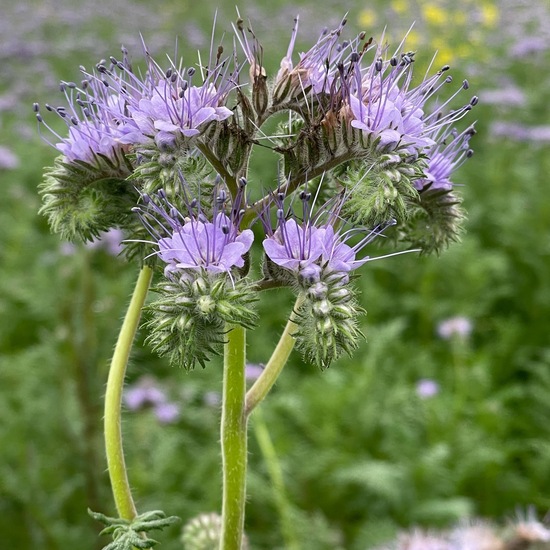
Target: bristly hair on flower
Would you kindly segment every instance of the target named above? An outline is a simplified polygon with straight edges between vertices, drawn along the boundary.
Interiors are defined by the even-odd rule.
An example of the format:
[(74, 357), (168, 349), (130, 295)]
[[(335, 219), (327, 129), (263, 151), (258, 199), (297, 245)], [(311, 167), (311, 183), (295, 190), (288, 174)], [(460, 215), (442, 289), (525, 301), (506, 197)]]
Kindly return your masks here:
[(181, 197), (187, 212), (181, 212), (161, 189), (154, 197), (142, 196), (144, 206), (133, 209), (153, 238), (158, 250), (154, 252), (165, 264), (164, 273), (166, 279), (154, 289), (162, 296), (148, 307), (151, 318), (146, 325), (150, 330), (148, 341), (159, 354), (168, 356), (171, 363), (191, 370), (199, 362), (203, 367), (211, 355), (220, 354), (228, 327), (239, 325), (252, 329), (258, 319), (251, 307), (258, 297), (246, 277), (248, 269), (248, 253), (253, 241), (253, 232), (249, 229), (240, 230), (239, 226), (244, 212), (246, 179), (240, 178), (238, 195), (231, 201), (223, 185), (217, 185), (211, 212), (205, 212), (198, 200), (189, 198), (183, 183)]

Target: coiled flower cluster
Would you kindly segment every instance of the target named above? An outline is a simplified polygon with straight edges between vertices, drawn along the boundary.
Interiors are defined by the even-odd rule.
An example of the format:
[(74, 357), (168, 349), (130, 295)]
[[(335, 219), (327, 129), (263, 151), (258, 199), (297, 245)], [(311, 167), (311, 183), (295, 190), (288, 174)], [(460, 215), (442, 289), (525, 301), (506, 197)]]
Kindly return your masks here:
[[(67, 106), (34, 105), (39, 126), (60, 155), (40, 186), (43, 208), (53, 230), (70, 239), (91, 240), (101, 232), (117, 227), (126, 233), (126, 255), (160, 267), (164, 278), (156, 287), (160, 298), (149, 307), (149, 341), (155, 349), (186, 368), (203, 365), (220, 350), (230, 326), (253, 327), (257, 320), (252, 306), (261, 290), (288, 285), (297, 295), (295, 340), (306, 359), (324, 368), (343, 353), (351, 354), (361, 338), (359, 305), (349, 276), (370, 259), (358, 257), (363, 248), (383, 232), (400, 249), (420, 248), (423, 253), (439, 252), (460, 236), (463, 216), (453, 179), (455, 171), (473, 154), (469, 142), (475, 132), (472, 126), (460, 131), (456, 126), (478, 102), (475, 96), (456, 106), (457, 97), (470, 87), (464, 80), (453, 93), (444, 93), (452, 81), (447, 65), (413, 85), (414, 53), (403, 50), (403, 43), (392, 52), (382, 39), (378, 44), (364, 33), (345, 40), (345, 19), (334, 30), (324, 31), (314, 45), (293, 60), (299, 22), (296, 17), (287, 51), (276, 72), (263, 65), (263, 48), (253, 31), (240, 18), (234, 27), (237, 47), (226, 56), (222, 45), (213, 46), (205, 63), (190, 64), (175, 58), (159, 64), (144, 45), (145, 71), (134, 70), (127, 51), (98, 63), (91, 73), (82, 68), (82, 83), (62, 82), (61, 89)], [(268, 145), (277, 159), (277, 188), (265, 191), (248, 173), (252, 149), (260, 143)], [(250, 270), (254, 236), (263, 242), (263, 279), (254, 280), (255, 270)], [(266, 136), (263, 124), (282, 112), (286, 115), (275, 136)], [(68, 133), (60, 134), (46, 121), (46, 113), (64, 120)], [(250, 226), (260, 219), (262, 227), (253, 232)], [(243, 69), (248, 64), (248, 83)]]

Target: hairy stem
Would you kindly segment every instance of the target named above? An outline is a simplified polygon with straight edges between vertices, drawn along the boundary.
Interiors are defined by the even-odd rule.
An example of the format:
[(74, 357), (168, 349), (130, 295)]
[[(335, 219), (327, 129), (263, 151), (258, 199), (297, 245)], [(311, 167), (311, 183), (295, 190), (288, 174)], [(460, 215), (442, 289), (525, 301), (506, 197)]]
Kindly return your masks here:
[(252, 411), (265, 397), (275, 383), (286, 363), (294, 346), (295, 342), (293, 335), (296, 328), (296, 312), (304, 301), (304, 295), (299, 295), (293, 309), (282, 335), (265, 368), (260, 376), (246, 394), (245, 409), (246, 416), (249, 416)]
[[(301, 185), (312, 180), (316, 177), (335, 168), (344, 162), (351, 160), (353, 156), (347, 152), (333, 158), (317, 167), (301, 171), (289, 180), (286, 184), (282, 185), (278, 191), (288, 195), (297, 189)], [(270, 193), (249, 206), (243, 216), (241, 224), (244, 227), (249, 226), (252, 222), (266, 207), (272, 199), (272, 194)]]
[(246, 390), (245, 373), (246, 349), (246, 332), (244, 328), (237, 326), (231, 326), (228, 333), (224, 353), (223, 399), (222, 404), (221, 435), (223, 474), (222, 531), (221, 537), (220, 550), (241, 550), (244, 526), (246, 486), (247, 450), (247, 418), (244, 412), (244, 407)]
[(147, 294), (152, 277), (152, 269), (144, 265), (139, 275), (115, 348), (109, 372), (105, 397), (104, 428), (106, 454), (110, 481), (118, 514), (122, 519), (132, 520), (138, 514), (132, 497), (127, 475), (122, 444), (121, 420), (122, 393), (127, 365), (132, 345), (138, 326), (142, 308)]
[(224, 165), (213, 153), (208, 147), (208, 146), (198, 141), (197, 147), (209, 162), (219, 175), (220, 175), (227, 186), (232, 196), (235, 197), (238, 190), (237, 182), (235, 177), (228, 172)]

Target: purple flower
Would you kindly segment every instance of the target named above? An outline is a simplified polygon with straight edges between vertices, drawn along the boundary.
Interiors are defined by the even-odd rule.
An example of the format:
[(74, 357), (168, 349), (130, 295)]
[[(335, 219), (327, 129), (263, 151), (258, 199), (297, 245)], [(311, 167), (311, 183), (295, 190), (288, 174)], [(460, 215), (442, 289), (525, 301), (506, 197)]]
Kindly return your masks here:
[(379, 145), (388, 150), (400, 149), (413, 155), (435, 145), (434, 135), (441, 132), (465, 115), (478, 100), (474, 96), (468, 104), (456, 110), (445, 113), (445, 108), (461, 90), (469, 89), (468, 81), (463, 81), (461, 88), (450, 98), (432, 110), (428, 109), (427, 102), (438, 93), (444, 85), (452, 82), (452, 78), (443, 74), (450, 68), (445, 66), (433, 76), (426, 79), (416, 87), (412, 87), (412, 79), (413, 53), (397, 53), (388, 60), (383, 57), (383, 50), (379, 47), (376, 51), (375, 61), (363, 68), (362, 63), (366, 52), (358, 53), (351, 57), (350, 66), (340, 77), (342, 93), (347, 99), (351, 116), (350, 124), (375, 140), (379, 140)]
[(167, 402), (165, 403), (160, 403), (155, 406), (153, 410), (155, 415), (159, 421), (164, 424), (168, 424), (172, 423), (176, 421), (180, 418), (181, 414), (180, 406), (176, 403)]
[[(144, 224), (156, 239), (159, 250), (157, 254), (166, 263), (165, 274), (169, 276), (174, 273), (189, 271), (195, 272), (203, 270), (212, 274), (229, 273), (235, 268), (242, 268), (244, 264), (244, 257), (251, 247), (254, 236), (250, 229), (240, 231), (239, 227), (243, 211), (241, 207), (245, 182), (241, 179), (241, 186), (232, 206), (230, 216), (222, 211), (228, 198), (225, 190), (220, 190), (216, 197), (212, 221), (208, 220), (197, 201), (187, 202), (188, 212), (186, 216), (171, 204), (166, 195), (161, 189), (157, 195), (156, 202), (145, 194), (143, 197), (148, 208), (145, 212), (139, 208), (135, 209)], [(147, 219), (152, 218), (168, 236), (163, 236)]]
[(123, 249), (122, 243), (124, 239), (124, 234), (120, 229), (115, 228), (102, 233), (92, 241), (85, 244), (89, 249), (97, 249), (104, 248), (111, 256), (116, 256), (120, 255)]
[(264, 369), (264, 365), (259, 364), (246, 363), (245, 376), (247, 381), (255, 381), (262, 373)]
[(195, 219), (189, 221), (175, 230), (171, 237), (162, 238), (158, 243), (160, 258), (171, 266), (172, 270), (184, 269), (199, 270), (203, 269), (211, 273), (230, 272), (233, 267), (244, 267), (244, 261), (243, 256), (251, 247), (253, 240), (253, 232), (248, 229), (239, 234), (228, 216), (222, 213), (218, 213), (212, 222), (205, 222)]
[(416, 388), (416, 392), (419, 397), (423, 399), (433, 397), (439, 393), (439, 385), (436, 381), (429, 379), (422, 379), (417, 382)]
[(473, 327), (472, 321), (468, 318), (463, 316), (457, 316), (455, 317), (449, 318), (440, 322), (437, 328), (438, 335), (444, 339), (450, 339), (455, 336), (463, 338), (467, 338), (472, 331)]
[(166, 402), (166, 397), (164, 393), (156, 384), (155, 380), (149, 377), (144, 377), (138, 381), (138, 383), (126, 389), (124, 395), (124, 401), (127, 407), (131, 410), (137, 410), (142, 408), (147, 405), (158, 405)]
[(319, 281), (322, 272), (325, 275), (335, 272), (345, 274), (359, 267), (368, 261), (368, 257), (357, 261), (356, 254), (377, 236), (383, 228), (379, 227), (369, 232), (353, 247), (346, 244), (347, 239), (358, 233), (358, 229), (341, 230), (334, 227), (340, 221), (339, 213), (343, 200), (340, 196), (320, 208), (317, 215), (311, 216), (309, 202), (312, 196), (308, 193), (302, 192), (300, 196), (303, 204), (303, 221), (298, 224), (292, 211), (285, 214), (283, 207), (284, 194), (277, 193), (277, 226), (274, 232), (265, 215), (263, 220), (267, 235), (262, 245), (268, 258), (277, 265), (297, 274), (300, 278), (312, 283)]
[[(165, 70), (152, 58), (144, 45), (148, 67), (145, 78), (140, 78), (130, 71), (128, 63), (111, 58), (112, 65), (111, 69), (102, 68), (100, 81), (116, 92), (124, 104), (124, 115), (121, 120), (122, 141), (129, 144), (142, 144), (154, 139), (158, 145), (167, 144), (172, 145), (178, 139), (191, 138), (200, 134), (210, 122), (226, 120), (234, 113), (224, 105), (229, 92), (237, 86), (238, 68), (230, 74), (228, 60), (216, 58), (215, 62), (211, 59), (209, 64), (204, 70), (205, 77), (201, 85), (193, 85), (193, 78), (196, 72), (195, 68), (183, 69), (182, 63), (169, 60), (169, 67)], [(115, 106), (114, 113), (119, 112)]]
[(0, 145), (0, 169), (4, 169), (8, 170), (13, 169), (18, 167), (20, 163), (18, 156), (6, 147)]
[(68, 107), (62, 106), (54, 107), (48, 104), (44, 105), (47, 111), (55, 114), (65, 122), (68, 128), (68, 136), (63, 136), (51, 128), (45, 121), (40, 111), (39, 105), (35, 102), (34, 107), (39, 125), (45, 127), (54, 137), (58, 142), (54, 144), (47, 137), (43, 136), (45, 140), (62, 153), (69, 162), (81, 161), (93, 165), (97, 163), (99, 154), (117, 164), (121, 164), (121, 154), (129, 148), (122, 140), (124, 133), (121, 123), (122, 113), (122, 107), (118, 97), (109, 90), (96, 78), (88, 80), (83, 80), (81, 88), (72, 82), (62, 82), (59, 89), (65, 96)]
[(414, 181), (414, 186), (419, 190), (427, 189), (436, 190), (452, 190), (453, 184), (450, 178), (453, 172), (462, 165), (465, 160), (473, 155), (473, 150), (469, 148), (469, 140), (475, 133), (474, 127), (469, 127), (460, 134), (454, 129), (447, 129), (439, 136), (440, 132), (436, 132), (433, 137), (436, 144), (427, 150), (428, 162), (428, 167), (424, 171), (425, 177), (421, 179)]

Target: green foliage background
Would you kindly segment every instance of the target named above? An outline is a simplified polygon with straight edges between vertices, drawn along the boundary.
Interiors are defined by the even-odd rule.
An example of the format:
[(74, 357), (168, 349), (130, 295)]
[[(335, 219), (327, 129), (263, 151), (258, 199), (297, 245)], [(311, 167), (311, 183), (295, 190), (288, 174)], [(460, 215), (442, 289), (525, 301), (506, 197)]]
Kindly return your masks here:
[[(455, 75), (468, 74), (473, 92), (481, 94), (474, 156), (457, 175), (469, 217), (465, 239), (438, 258), (408, 255), (366, 264), (357, 283), (368, 314), (362, 326), (368, 337), (357, 353), (322, 374), (293, 355), (278, 385), (262, 407), (284, 477), (290, 527), (284, 528), (266, 461), (254, 435), (256, 428), (252, 418), (247, 530), (253, 549), (287, 548), (293, 536), (301, 549), (366, 549), (391, 537), (400, 528), (416, 525), (446, 526), (471, 515), (505, 520), (519, 507), (533, 505), (542, 514), (550, 508), (550, 276), (549, 140), (521, 141), (492, 134), (494, 121), (531, 125), (549, 124), (550, 49), (517, 59), (509, 55), (510, 34), (501, 33), (513, 16), (515, 2), (481, 2), (479, 6), (498, 10), (496, 22), (488, 16), (467, 27), (482, 36), (483, 50), (452, 21), (451, 2), (432, 3), (449, 10), (447, 19), (434, 19), (429, 2), (411, 2), (405, 14), (396, 16), (400, 3), (304, 2), (301, 8), (287, 7), (279, 0), (268, 3), (241, 3), (241, 15), (251, 18), (265, 45), (266, 64), (274, 71), (285, 50), (295, 10), (302, 14), (302, 46), (309, 44), (323, 26), (336, 23), (346, 10), (353, 30), (370, 21), (369, 31), (378, 36), (386, 23), (395, 42), (415, 18), (424, 40), (418, 55), (427, 64), (442, 33), (459, 53)], [(111, 516), (114, 512), (107, 481), (101, 436), (102, 400), (108, 362), (137, 270), (102, 250), (61, 244), (35, 212), (40, 208), (36, 190), (43, 170), (57, 154), (35, 135), (31, 102), (58, 102), (57, 80), (78, 78), (78, 65), (90, 67), (125, 44), (139, 60), (139, 30), (154, 52), (173, 51), (175, 36), (179, 36), (179, 49), (207, 47), (215, 2), (162, 1), (154, 8), (145, 2), (25, 2), (19, 7), (2, 0), (4, 41), (0, 46), (0, 145), (10, 148), (20, 159), (19, 167), (0, 170), (0, 521), (3, 548), (43, 550), (100, 548), (99, 529), (86, 514), (86, 506)], [(188, 520), (197, 514), (220, 509), (219, 409), (211, 404), (221, 389), (220, 364), (189, 373), (169, 368), (139, 342), (127, 376), (130, 384), (145, 374), (153, 375), (183, 410), (176, 424), (160, 425), (151, 410), (125, 413), (124, 427), (130, 475), (140, 511), (159, 508)], [(250, 362), (265, 363), (292, 306), (289, 293), (269, 290), (261, 300), (262, 327), (248, 337)], [(437, 323), (454, 315), (466, 315), (475, 326), (470, 339), (439, 340)], [(483, 90), (504, 88), (512, 80), (526, 96), (522, 105), (483, 104)], [(255, 182), (269, 186), (275, 179), (276, 164), (260, 152), (255, 158)], [(545, 3), (541, 0), (526, 8), (525, 32), (535, 34)], [(438, 381), (440, 393), (426, 400), (416, 395), (416, 383), (426, 378)], [(181, 549), (177, 525), (162, 535), (163, 549)], [(236, 13), (230, 7), (218, 10), (218, 28), (227, 31)]]

